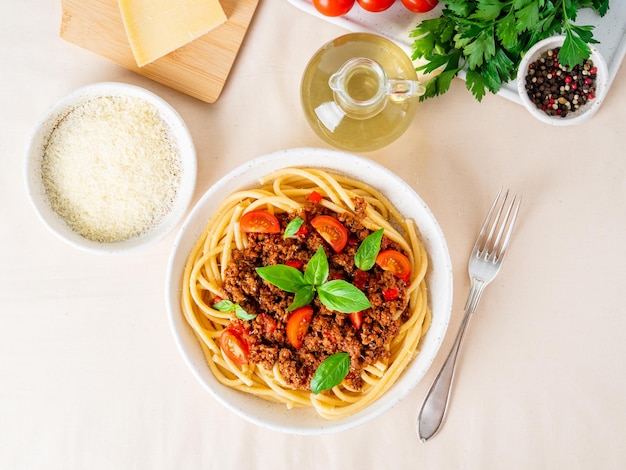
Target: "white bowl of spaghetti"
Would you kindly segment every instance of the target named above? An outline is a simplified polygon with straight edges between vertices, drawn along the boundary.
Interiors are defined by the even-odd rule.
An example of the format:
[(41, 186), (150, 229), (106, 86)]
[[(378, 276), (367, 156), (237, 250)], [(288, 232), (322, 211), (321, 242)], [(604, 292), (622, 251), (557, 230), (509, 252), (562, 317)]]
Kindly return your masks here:
[[(229, 173), (208, 190), (193, 209), (179, 232), (170, 256), (167, 278), (167, 303), (170, 325), (180, 352), (196, 378), (211, 395), (232, 411), (257, 425), (288, 433), (308, 435), (342, 431), (363, 423), (385, 412), (406, 396), (425, 374), (437, 354), (448, 325), (452, 300), (452, 270), (445, 239), (431, 211), (407, 183), (380, 165), (367, 159), (335, 150), (300, 148), (281, 151), (257, 158)], [(383, 245), (403, 251), (411, 262), (411, 275), (394, 284), (404, 300), (404, 313), (397, 317), (398, 328), (385, 347), (387, 352), (354, 372), (355, 359), (350, 357), (350, 372), (325, 389), (312, 392), (314, 379), (299, 388), (283, 371), (283, 363), (272, 367), (253, 361), (237, 361), (220, 339), (233, 324), (247, 325), (260, 319), (235, 320), (235, 309), (218, 311), (217, 305), (243, 282), (227, 278), (235, 250), (243, 253), (254, 238), (242, 232), (242, 214), (262, 209), (277, 215), (283, 227), (296, 213), (312, 224), (305, 211), (336, 212), (341, 220), (351, 219), (358, 211), (360, 233), (384, 232)], [(318, 297), (311, 301), (316, 315), (306, 335), (315, 336), (313, 325), (328, 309), (321, 305), (323, 287), (316, 286)], [(292, 343), (279, 346), (281, 358), (299, 354)], [(364, 318), (362, 327), (342, 320), (343, 328), (369, 328), (374, 320)], [(305, 336), (305, 345), (326, 343), (323, 333), (318, 340)], [(331, 354), (315, 350), (309, 354), (315, 361)], [(296, 313), (285, 312), (286, 337), (291, 340), (287, 319)], [(326, 247), (333, 277), (333, 249)], [(365, 315), (376, 310), (373, 299)], [(256, 346), (250, 336), (244, 336), (251, 342), (250, 355)], [(316, 194), (318, 199), (311, 204), (310, 194)], [(359, 286), (369, 296), (371, 279), (366, 289)], [(354, 205), (355, 200), (365, 201), (364, 205)], [(309, 274), (307, 266), (298, 268)], [(387, 280), (394, 277), (384, 271)], [(346, 247), (352, 254), (357, 249)], [(259, 292), (259, 303), (264, 294)]]

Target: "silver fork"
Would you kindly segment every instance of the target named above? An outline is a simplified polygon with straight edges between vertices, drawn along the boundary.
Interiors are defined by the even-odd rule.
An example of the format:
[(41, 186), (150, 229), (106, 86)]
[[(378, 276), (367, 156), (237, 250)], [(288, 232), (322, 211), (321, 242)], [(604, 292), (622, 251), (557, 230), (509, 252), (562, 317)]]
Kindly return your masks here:
[(469, 320), (476, 308), (485, 287), (495, 278), (499, 271), (507, 250), (521, 203), (521, 196), (514, 195), (510, 200), (508, 190), (503, 193), (501, 189), (491, 207), (470, 256), (468, 269), (470, 280), (470, 292), (466, 303), (464, 316), (452, 348), (435, 380), (426, 396), (417, 419), (417, 432), (421, 441), (425, 442), (434, 436), (440, 428), (447, 410), (450, 398), (450, 393), (455, 371), (457, 358)]

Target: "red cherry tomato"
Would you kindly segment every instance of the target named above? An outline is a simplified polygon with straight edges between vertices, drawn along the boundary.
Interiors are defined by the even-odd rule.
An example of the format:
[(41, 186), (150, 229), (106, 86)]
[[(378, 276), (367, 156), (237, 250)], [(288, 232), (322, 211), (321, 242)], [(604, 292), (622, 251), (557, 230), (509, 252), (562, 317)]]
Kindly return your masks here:
[(313, 4), (316, 9), (323, 15), (333, 17), (345, 15), (347, 13), (351, 10), (355, 3), (355, 0), (313, 0)]
[(292, 267), (296, 269), (300, 270), (303, 268), (304, 264), (304, 262), (300, 260), (296, 259), (292, 259), (285, 262), (285, 265), (288, 266)]
[(399, 297), (399, 293), (397, 289), (395, 288), (390, 288), (386, 289), (383, 289), (382, 293), (383, 295), (384, 300), (388, 301), (392, 301), (395, 300)]
[(306, 306), (297, 309), (292, 312), (287, 321), (286, 330), (287, 339), (293, 347), (300, 348), (302, 345), (310, 323), (312, 319), (313, 310), (310, 306)]
[(264, 210), (254, 210), (244, 214), (240, 220), (240, 226), (243, 231), (249, 233), (251, 232), (256, 233), (280, 233), (280, 224), (277, 218), (269, 212)]
[(342, 251), (346, 244), (348, 239), (348, 233), (346, 228), (334, 217), (322, 215), (323, 216), (318, 216), (312, 219), (310, 223), (316, 230), (330, 245), (335, 252), (338, 253)]
[(369, 280), (370, 276), (370, 274), (366, 271), (364, 271), (357, 269), (354, 275), (353, 280), (353, 285), (359, 289), (364, 290)]
[(395, 250), (387, 250), (381, 251), (376, 258), (375, 263), (384, 270), (392, 272), (396, 276), (406, 282), (408, 282), (411, 272), (411, 265), (409, 259), (401, 253)]
[(237, 365), (242, 365), (246, 363), (249, 352), (248, 344), (238, 332), (231, 328), (227, 328), (220, 334), (220, 347), (227, 357)]
[(392, 6), (395, 2), (395, 0), (357, 0), (358, 4), (365, 10), (371, 12), (381, 12), (386, 10)]
[(362, 317), (362, 311), (358, 311), (360, 312), (354, 312), (349, 314), (349, 318), (353, 325), (357, 331), (359, 329), (362, 323), (363, 318)]
[(401, 0), (404, 6), (409, 10), (413, 12), (420, 13), (424, 13), (432, 10), (439, 2), (439, 0)]
[(306, 196), (306, 199), (311, 202), (315, 204), (319, 204), (322, 200), (323, 199), (322, 195), (318, 192), (316, 191), (312, 191), (311, 193)]

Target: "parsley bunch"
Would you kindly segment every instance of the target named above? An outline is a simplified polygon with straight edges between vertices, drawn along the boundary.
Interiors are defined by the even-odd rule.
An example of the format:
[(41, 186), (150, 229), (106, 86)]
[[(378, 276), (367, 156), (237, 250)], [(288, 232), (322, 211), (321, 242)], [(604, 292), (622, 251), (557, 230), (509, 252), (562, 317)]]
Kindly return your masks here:
[(483, 99), (487, 90), (496, 94), (503, 84), (515, 78), (523, 54), (538, 41), (557, 34), (564, 34), (566, 38), (558, 56), (560, 63), (570, 68), (581, 63), (590, 56), (589, 44), (599, 42), (593, 38), (593, 26), (579, 26), (574, 24), (579, 8), (591, 8), (601, 16), (605, 15), (609, 7), (609, 0), (445, 0), (445, 6), (440, 17), (422, 21), (409, 35), (414, 38), (412, 59), (425, 59), (426, 63), (415, 69), (426, 73), (439, 72), (427, 82), (422, 100), (442, 94), (449, 89), (452, 79), (464, 69), (466, 76), (466, 86), (479, 102)]

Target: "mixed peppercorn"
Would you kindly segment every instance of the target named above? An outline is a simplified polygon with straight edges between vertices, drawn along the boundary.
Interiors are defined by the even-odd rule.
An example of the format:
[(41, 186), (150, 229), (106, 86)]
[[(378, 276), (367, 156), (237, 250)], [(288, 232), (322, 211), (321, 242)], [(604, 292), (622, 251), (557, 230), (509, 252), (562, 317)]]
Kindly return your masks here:
[(570, 113), (575, 112), (589, 101), (595, 99), (597, 70), (591, 59), (587, 59), (581, 64), (575, 66), (570, 70), (558, 62), (558, 55), (560, 48), (555, 48), (547, 51), (537, 60), (529, 65), (525, 87), (531, 101), (540, 109), (550, 116), (566, 117)]

